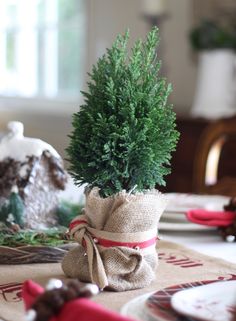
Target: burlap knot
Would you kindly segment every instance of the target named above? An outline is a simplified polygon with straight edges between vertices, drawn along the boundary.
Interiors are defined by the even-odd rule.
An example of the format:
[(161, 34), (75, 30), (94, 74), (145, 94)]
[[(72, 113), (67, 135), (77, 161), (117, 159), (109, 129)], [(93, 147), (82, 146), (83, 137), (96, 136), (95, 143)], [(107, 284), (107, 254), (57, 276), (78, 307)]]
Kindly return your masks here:
[(81, 223), (74, 226), (71, 231), (71, 234), (77, 242), (85, 248), (85, 254), (88, 258), (88, 264), (90, 277), (92, 282), (95, 283), (102, 289), (108, 285), (108, 281), (102, 260), (96, 244), (94, 238), (91, 234), (89, 230), (89, 226), (85, 215), (81, 215), (78, 217)]

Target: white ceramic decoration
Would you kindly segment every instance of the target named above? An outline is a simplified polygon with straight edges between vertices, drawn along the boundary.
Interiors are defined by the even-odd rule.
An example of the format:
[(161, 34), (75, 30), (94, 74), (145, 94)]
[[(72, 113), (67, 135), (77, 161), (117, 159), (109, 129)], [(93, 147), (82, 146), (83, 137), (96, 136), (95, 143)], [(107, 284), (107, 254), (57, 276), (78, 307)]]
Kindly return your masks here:
[(60, 157), (56, 150), (52, 146), (45, 142), (39, 139), (26, 137), (24, 135), (24, 126), (21, 122), (15, 121), (10, 121), (7, 126), (9, 131), (1, 140), (0, 143), (0, 161), (1, 161), (7, 158), (13, 158), (16, 160), (21, 162), (26, 161), (28, 156), (33, 156), (40, 157), (44, 151), (49, 151), (54, 157), (59, 158)]
[(236, 113), (236, 104), (235, 99), (236, 89), (236, 62), (235, 64), (236, 59), (234, 51), (229, 49), (218, 49), (216, 50), (208, 50), (200, 52), (199, 57), (198, 75), (194, 100), (192, 109), (191, 111), (192, 115), (213, 119), (217, 118), (230, 116)]

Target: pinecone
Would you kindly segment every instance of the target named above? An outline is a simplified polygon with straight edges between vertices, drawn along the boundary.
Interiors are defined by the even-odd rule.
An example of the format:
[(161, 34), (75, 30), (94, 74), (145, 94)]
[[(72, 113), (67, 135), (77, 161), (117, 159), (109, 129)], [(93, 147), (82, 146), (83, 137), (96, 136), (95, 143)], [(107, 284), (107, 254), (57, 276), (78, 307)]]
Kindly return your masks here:
[(74, 300), (78, 298), (89, 298), (98, 293), (99, 291), (98, 287), (94, 284), (84, 284), (75, 279), (68, 282), (64, 284), (59, 280), (55, 279), (51, 279), (48, 284), (45, 292), (38, 296), (31, 309), (27, 311), (26, 320), (43, 321), (47, 321), (56, 315), (60, 318), (59, 314), (64, 305), (68, 302)]
[(227, 211), (235, 212), (235, 219), (233, 223), (233, 224), (230, 225), (225, 227), (219, 227), (219, 230), (220, 234), (225, 241), (230, 242), (236, 242), (236, 197), (232, 197), (229, 201), (229, 203), (224, 206), (224, 210)]

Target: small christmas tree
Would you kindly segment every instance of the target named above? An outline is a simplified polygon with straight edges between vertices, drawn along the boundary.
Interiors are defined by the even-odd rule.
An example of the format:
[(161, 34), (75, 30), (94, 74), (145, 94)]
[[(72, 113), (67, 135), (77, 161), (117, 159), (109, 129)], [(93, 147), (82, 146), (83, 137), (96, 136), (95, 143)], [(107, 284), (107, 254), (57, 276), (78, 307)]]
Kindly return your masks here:
[(156, 55), (156, 48), (159, 41), (158, 29), (154, 28), (148, 35), (145, 42), (137, 41), (128, 56), (127, 44), (129, 37), (128, 31), (124, 36), (118, 36), (111, 49), (107, 49), (106, 54), (98, 60), (97, 65), (93, 66), (87, 92), (82, 92), (85, 100), (79, 111), (73, 115), (73, 131), (70, 137), (70, 144), (67, 150), (69, 157), (71, 173), (78, 185), (88, 183), (91, 188), (95, 186), (100, 187), (100, 196), (109, 196), (122, 190), (131, 191), (140, 191), (153, 188), (157, 185), (165, 185), (164, 176), (170, 173), (170, 165), (171, 153), (175, 148), (179, 135), (175, 128), (175, 114), (172, 110), (172, 106), (167, 103), (167, 99), (171, 91), (171, 85), (166, 83), (166, 80), (159, 75), (161, 64)]
[(167, 202), (164, 195), (157, 191), (154, 187), (165, 184), (164, 176), (170, 172), (170, 165), (171, 153), (175, 148), (179, 133), (175, 129), (175, 115), (167, 101), (171, 88), (163, 78), (159, 76), (160, 64), (156, 56), (156, 47), (159, 41), (158, 30), (155, 28), (149, 33), (145, 42), (137, 41), (129, 55), (127, 50), (128, 34), (118, 37), (112, 46), (93, 68), (88, 85), (88, 92), (83, 92), (86, 101), (78, 113), (74, 114), (73, 121), (74, 128), (71, 137), (70, 145), (67, 150), (71, 166), (70, 170), (76, 182), (80, 185), (85, 183), (89, 184), (86, 190), (86, 200), (82, 215), (74, 219), (70, 225), (71, 236), (80, 244), (63, 257), (62, 268), (67, 276), (79, 279), (84, 282), (96, 283), (101, 289), (108, 287), (116, 291), (130, 290), (147, 286), (155, 277), (155, 270), (158, 263), (158, 258), (155, 246), (159, 219), (165, 208)]
[(17, 224), (18, 226), (22, 228), (24, 223), (23, 217), (24, 213), (24, 204), (22, 199), (18, 193), (19, 192), (12, 191), (10, 195), (9, 200), (7, 200), (2, 204), (0, 206), (0, 222), (7, 224), (5, 225)]

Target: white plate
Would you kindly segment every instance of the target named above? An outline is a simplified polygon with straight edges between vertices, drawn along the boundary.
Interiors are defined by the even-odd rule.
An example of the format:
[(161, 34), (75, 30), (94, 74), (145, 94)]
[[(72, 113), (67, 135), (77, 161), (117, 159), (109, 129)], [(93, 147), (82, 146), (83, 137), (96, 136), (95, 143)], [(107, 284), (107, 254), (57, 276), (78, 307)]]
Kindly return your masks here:
[(236, 281), (222, 281), (200, 286), (190, 289), (180, 291), (174, 294), (171, 299), (171, 305), (177, 312), (189, 317), (194, 317), (195, 319), (207, 321), (228, 321), (232, 320), (233, 315), (236, 311)]
[(174, 222), (178, 223), (176, 222), (187, 222), (187, 220), (185, 212), (169, 212), (166, 211), (162, 214), (161, 219), (163, 221), (169, 222), (168, 221)]
[(224, 205), (228, 203), (229, 199), (229, 197), (218, 195), (200, 195), (194, 194), (174, 193), (165, 193), (166, 197), (169, 202), (166, 209), (166, 212), (182, 212), (182, 213), (194, 208), (202, 208), (208, 210), (222, 210)]
[(216, 227), (206, 226), (198, 224), (191, 223), (185, 222), (187, 223), (181, 223), (163, 222), (159, 222), (158, 226), (158, 230), (163, 231), (205, 231), (216, 230)]
[(195, 194), (173, 193), (167, 193), (166, 197), (169, 201), (166, 209), (162, 215), (160, 221), (159, 226), (159, 230), (172, 231), (194, 231), (215, 230), (215, 227), (207, 226), (202, 225), (193, 223), (188, 221), (185, 214), (191, 209), (198, 208), (202, 208), (208, 210), (222, 210), (224, 205), (228, 204), (229, 197), (217, 195), (199, 195)]
[(162, 215), (161, 216), (160, 221), (166, 222), (177, 223), (189, 223), (188, 218), (187, 220), (186, 213), (184, 212), (176, 212), (164, 211)]
[(152, 292), (137, 297), (127, 302), (121, 309), (120, 313), (125, 316), (127, 316), (131, 318), (134, 318), (141, 321), (157, 321), (151, 316), (150, 316), (145, 307), (145, 303), (148, 297), (154, 293)]

